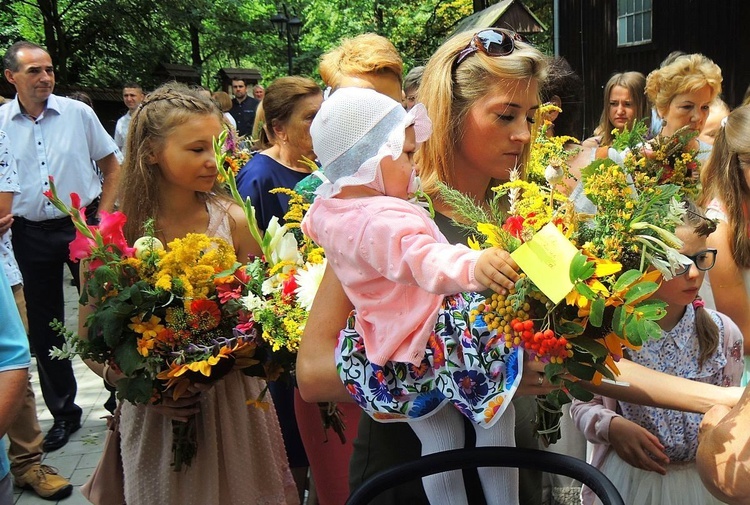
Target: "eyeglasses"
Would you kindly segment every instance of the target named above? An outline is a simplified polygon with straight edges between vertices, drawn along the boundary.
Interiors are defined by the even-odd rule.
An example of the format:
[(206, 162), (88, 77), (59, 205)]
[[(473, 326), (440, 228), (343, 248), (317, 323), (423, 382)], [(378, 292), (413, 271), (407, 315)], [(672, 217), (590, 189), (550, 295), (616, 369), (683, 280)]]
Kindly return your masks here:
[(686, 264), (682, 265), (675, 270), (674, 274), (678, 276), (687, 273), (692, 265), (693, 263), (698, 270), (704, 272), (710, 270), (715, 264), (717, 252), (717, 249), (713, 248), (709, 248), (694, 255), (683, 255), (691, 260), (692, 264)]
[(452, 69), (454, 71), (466, 59), (478, 51), (482, 52), (486, 55), (493, 57), (505, 56), (511, 54), (516, 48), (515, 41), (527, 42), (520, 34), (509, 30), (497, 28), (493, 28), (483, 30), (475, 34), (470, 43), (458, 55)]

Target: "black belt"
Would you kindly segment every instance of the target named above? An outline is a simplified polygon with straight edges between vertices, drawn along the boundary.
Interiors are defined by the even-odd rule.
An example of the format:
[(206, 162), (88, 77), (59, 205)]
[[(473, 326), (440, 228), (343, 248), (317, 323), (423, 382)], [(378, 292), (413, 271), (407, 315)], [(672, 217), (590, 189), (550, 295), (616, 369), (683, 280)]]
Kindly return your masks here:
[[(60, 218), (38, 221), (29, 220), (22, 217), (14, 216), (14, 227), (26, 227), (50, 231), (63, 229), (72, 225), (72, 219), (68, 216)], [(89, 224), (95, 224), (100, 198), (98, 197), (86, 206), (85, 215), (86, 219)]]

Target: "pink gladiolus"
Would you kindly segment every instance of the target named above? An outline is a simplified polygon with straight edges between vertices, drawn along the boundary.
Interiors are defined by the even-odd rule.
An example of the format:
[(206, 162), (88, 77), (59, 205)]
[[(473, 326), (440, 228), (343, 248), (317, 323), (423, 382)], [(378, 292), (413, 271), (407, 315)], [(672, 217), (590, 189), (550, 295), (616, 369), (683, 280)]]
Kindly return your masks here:
[(127, 242), (124, 236), (123, 227), (128, 218), (121, 212), (117, 211), (113, 213), (102, 211), (100, 215), (99, 231), (105, 244), (111, 244), (117, 247), (125, 257), (133, 257), (135, 249), (128, 246)]
[(74, 193), (70, 193), (71, 205), (72, 207), (76, 209), (80, 209), (81, 207), (81, 201), (80, 197), (77, 193), (73, 192)]
[(71, 261), (76, 261), (90, 257), (93, 248), (97, 246), (95, 241), (85, 236), (78, 230), (76, 230), (76, 235), (74, 240), (69, 244), (70, 258)]

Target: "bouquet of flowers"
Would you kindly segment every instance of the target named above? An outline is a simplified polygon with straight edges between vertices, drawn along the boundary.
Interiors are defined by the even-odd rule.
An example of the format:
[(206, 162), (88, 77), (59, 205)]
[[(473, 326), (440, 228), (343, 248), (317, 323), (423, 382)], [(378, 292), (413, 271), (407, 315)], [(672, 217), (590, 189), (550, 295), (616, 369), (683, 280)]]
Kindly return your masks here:
[[(228, 128), (223, 138), (222, 151), (223, 155), (224, 153), (222, 166), (225, 171), (232, 172), (235, 176), (243, 166), (244, 167), (252, 157), (252, 152), (250, 146), (250, 142), (243, 137), (238, 136), (236, 130)], [(220, 176), (222, 182), (226, 179)]]
[[(250, 199), (243, 199), (237, 189), (235, 175), (226, 169), (226, 142), (223, 133), (216, 141), (214, 147), (220, 174), (233, 198), (244, 210), (253, 235), (263, 251), (262, 258), (255, 258), (253, 272), (256, 288), (243, 299), (244, 306), (252, 315), (252, 319), (260, 325), (259, 331), (264, 344), (262, 349), (268, 349), (266, 369), (272, 373), (266, 378), (273, 380), (281, 377), (289, 380), (293, 379), (296, 355), (311, 306), (326, 267), (326, 260), (322, 249), (301, 233), (300, 224), (310, 204), (305, 197), (293, 190), (285, 188), (275, 188), (271, 193), (284, 193), (290, 197), (288, 211), (284, 217), (285, 224), (281, 225), (275, 215), (271, 220), (264, 234), (260, 231)], [(340, 412), (334, 404), (320, 404), (324, 427), (332, 427), (344, 443), (344, 427)], [(306, 160), (317, 168), (314, 162)]]
[[(65, 337), (63, 348), (53, 350), (53, 356), (64, 360), (78, 355), (121, 371), (125, 376), (118, 384), (118, 398), (137, 404), (157, 404), (166, 396), (177, 399), (186, 394), (192, 385), (218, 380), (231, 371), (256, 364), (257, 328), (251, 314), (240, 301), (241, 295), (252, 288), (250, 270), (236, 261), (233, 246), (220, 239), (194, 234), (172, 241), (167, 252), (160, 241), (148, 233), (131, 246), (125, 240), (122, 229), (127, 217), (118, 211), (110, 214), (103, 211), (100, 226), (87, 226), (78, 195), (72, 194), (70, 207), (61, 201), (50, 177), (50, 191), (45, 194), (56, 207), (70, 215), (76, 228), (76, 237), (70, 246), (71, 260), (84, 260), (86, 266), (80, 303), (92, 308), (86, 322), (88, 335), (86, 339), (66, 330), (60, 322), (52, 323)], [(197, 450), (195, 419), (191, 418), (187, 423), (173, 422), (173, 464), (175, 472), (190, 463)]]
[(615, 132), (612, 149), (618, 152), (617, 160), (632, 176), (634, 185), (638, 191), (646, 191), (661, 184), (674, 184), (682, 187), (685, 194), (691, 198), (697, 197), (700, 192), (700, 164), (697, 159), (698, 151), (692, 146), (698, 133), (685, 126), (670, 136), (658, 136), (651, 139), (647, 138), (648, 128), (643, 120), (638, 120), (630, 130), (626, 128), (621, 132)]
[(655, 322), (665, 315), (665, 303), (649, 298), (658, 289), (660, 277), (671, 278), (671, 271), (686, 260), (678, 251), (682, 244), (672, 231), (682, 220), (683, 209), (676, 199), (679, 188), (673, 185), (662, 185), (641, 193), (634, 190), (624, 169), (612, 161), (601, 161), (584, 168), (582, 178), (585, 194), (599, 208), (595, 216), (577, 213), (569, 201), (555, 192), (553, 180), (546, 186), (521, 180), (519, 172), (513, 171), (510, 181), (493, 188), (495, 195), (486, 211), (455, 190), (443, 187), (440, 194), (456, 211), (462, 225), (477, 237), (469, 243), (474, 248), (499, 246), (509, 251), (524, 273), (508, 295), (493, 294), (472, 316), (481, 318), (503, 338), (507, 347), (523, 347), (531, 359), (545, 363), (545, 376), (560, 387), (540, 400), (537, 432), (553, 444), (559, 436), (560, 407), (572, 397), (587, 400), (593, 396), (578, 384), (578, 380), (592, 381), (613, 380), (619, 372), (615, 363), (623, 356), (623, 347), (638, 347), (646, 340), (661, 337), (660, 326)]

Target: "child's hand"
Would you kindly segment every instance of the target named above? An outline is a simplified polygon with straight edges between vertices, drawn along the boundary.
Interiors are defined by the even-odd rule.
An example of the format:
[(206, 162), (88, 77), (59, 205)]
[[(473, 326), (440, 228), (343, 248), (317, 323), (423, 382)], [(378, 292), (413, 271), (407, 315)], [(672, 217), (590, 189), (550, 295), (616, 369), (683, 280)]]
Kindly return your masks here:
[(183, 422), (187, 422), (190, 417), (200, 412), (200, 404), (201, 396), (199, 392), (193, 392), (174, 401), (171, 396), (165, 394), (160, 404), (149, 406), (154, 411), (172, 420)]
[(508, 290), (514, 287), (515, 283), (519, 278), (518, 270), (518, 266), (507, 251), (494, 247), (484, 251), (477, 261), (475, 268), (475, 277), (477, 281), (486, 287), (500, 294), (506, 294)]
[(662, 465), (669, 464), (669, 459), (663, 451), (664, 447), (655, 435), (637, 424), (622, 417), (614, 417), (611, 421), (609, 431), (609, 442), (620, 458), (632, 466), (648, 471), (653, 471), (665, 476), (666, 470)]

